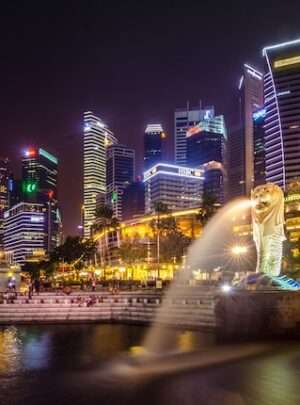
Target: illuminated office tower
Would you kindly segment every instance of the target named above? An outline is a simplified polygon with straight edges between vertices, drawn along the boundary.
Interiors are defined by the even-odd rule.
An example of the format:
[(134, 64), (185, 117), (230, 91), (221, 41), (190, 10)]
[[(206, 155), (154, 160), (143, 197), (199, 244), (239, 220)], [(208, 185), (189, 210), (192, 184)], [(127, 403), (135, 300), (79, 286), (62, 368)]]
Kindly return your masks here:
[(117, 141), (112, 132), (104, 122), (90, 111), (84, 113), (84, 122), (83, 151), (84, 155), (83, 159), (84, 163), (83, 183), (84, 201), (84, 237), (90, 237), (91, 234), (90, 229), (95, 220), (96, 202), (99, 198), (98, 194), (105, 196), (106, 192), (106, 150), (109, 145), (117, 143)]
[(204, 174), (203, 169), (199, 168), (197, 169), (174, 165), (159, 163), (154, 166), (144, 173), (145, 193), (145, 212), (148, 213), (154, 212), (155, 204), (159, 202), (165, 204), (171, 211), (189, 208), (196, 208), (201, 206), (202, 201)]
[(9, 206), (9, 172), (8, 163), (9, 165), (8, 159), (0, 159), (0, 249), (2, 248), (3, 236), (3, 218), (5, 210), (7, 210)]
[(204, 192), (208, 195), (213, 195), (218, 204), (223, 204), (225, 197), (226, 169), (227, 162), (226, 159), (226, 148), (227, 136), (225, 123), (223, 115), (218, 115), (204, 120), (187, 131), (187, 163), (189, 167), (198, 168), (202, 167), (205, 169), (204, 182)]
[(38, 148), (30, 147), (24, 151), (22, 162), (22, 178), (21, 182), (22, 194), (22, 201), (24, 202), (42, 204), (47, 208), (47, 252), (51, 252), (55, 247), (59, 245), (61, 237), (61, 228), (62, 224), (58, 204), (57, 187), (58, 165), (58, 161), (57, 157), (42, 148)]
[(248, 64), (244, 64), (242, 74), (239, 81), (238, 92), (239, 90), (239, 122), (230, 130), (228, 143), (229, 153), (228, 176), (228, 182), (229, 196), (232, 198), (244, 195), (249, 195), (253, 187), (254, 175), (254, 163), (253, 158), (254, 154), (253, 143), (254, 145), (253, 134), (253, 113), (263, 107), (263, 73)]
[(176, 109), (174, 116), (174, 124), (175, 154), (175, 163), (179, 165), (190, 165), (187, 161), (187, 132), (204, 120), (207, 120), (214, 117), (214, 107), (209, 107), (202, 109), (201, 106), (197, 107), (190, 107), (188, 102), (185, 108)]
[(111, 206), (113, 210), (113, 216), (122, 221), (122, 201), (124, 190), (134, 179), (135, 159), (135, 151), (132, 149), (120, 144), (114, 144), (107, 148), (107, 186), (107, 190), (106, 194), (107, 204)]
[(21, 202), (8, 210), (4, 214), (4, 236), (3, 238), (5, 251), (11, 254), (15, 263), (22, 265), (28, 259), (35, 257), (43, 257), (46, 253), (48, 249), (48, 232), (47, 228), (48, 214), (46, 206), (42, 204), (25, 202)]
[(289, 182), (300, 176), (300, 39), (292, 41), (278, 44), (263, 48), (263, 54), (265, 58), (268, 71), (265, 76), (264, 85), (265, 107), (266, 111), (264, 128), (265, 132), (266, 177), (267, 181), (275, 183), (285, 189)]
[(144, 137), (144, 169), (146, 170), (153, 166), (153, 165), (162, 161), (162, 146), (163, 148), (162, 142), (165, 137), (165, 133), (163, 131), (161, 124), (148, 124), (145, 130)]

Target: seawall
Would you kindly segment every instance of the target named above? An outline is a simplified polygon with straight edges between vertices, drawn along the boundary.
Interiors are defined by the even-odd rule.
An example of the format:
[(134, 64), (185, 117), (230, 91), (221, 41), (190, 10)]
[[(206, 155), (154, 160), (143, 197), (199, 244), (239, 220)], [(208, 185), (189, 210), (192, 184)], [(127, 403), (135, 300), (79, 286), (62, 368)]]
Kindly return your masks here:
[[(42, 293), (38, 295), (34, 295), (32, 299), (20, 296), (12, 303), (0, 302), (0, 324), (49, 323), (105, 322), (119, 322), (141, 324), (148, 324), (153, 321), (156, 313), (162, 303), (163, 295), (161, 291), (138, 291), (136, 292), (122, 292), (116, 295), (106, 292), (85, 293), (75, 292), (70, 295), (64, 295), (52, 293)], [(215, 328), (214, 301), (214, 293), (209, 290), (195, 290), (192, 294), (190, 291), (188, 297), (179, 291), (175, 300), (164, 300), (166, 307), (166, 315), (161, 318), (161, 322), (180, 327), (199, 328)], [(87, 303), (91, 296), (93, 302), (89, 307)]]
[[(12, 304), (0, 300), (0, 325), (47, 323), (111, 322), (141, 324), (149, 324), (154, 321), (156, 313), (164, 302), (164, 311), (160, 318), (161, 323), (177, 327), (204, 330), (215, 330), (220, 338), (231, 340), (255, 338), (286, 337), (300, 337), (300, 292), (284, 291), (237, 291), (233, 290), (229, 293), (223, 293), (215, 288), (192, 288), (184, 289), (178, 289), (174, 299), (166, 299), (161, 291), (150, 290), (144, 291), (121, 292), (115, 295), (108, 292), (83, 293), (79, 292), (74, 292), (70, 295), (47, 293), (36, 295), (30, 300), (25, 297), (19, 296)], [(92, 305), (88, 306), (86, 301), (92, 297)]]
[(285, 291), (281, 290), (275, 291), (265, 291), (235, 291), (231, 294), (217, 294), (215, 302), (215, 312), (216, 328), (218, 335), (224, 338), (229, 339), (284, 337), (300, 337), (300, 291)]

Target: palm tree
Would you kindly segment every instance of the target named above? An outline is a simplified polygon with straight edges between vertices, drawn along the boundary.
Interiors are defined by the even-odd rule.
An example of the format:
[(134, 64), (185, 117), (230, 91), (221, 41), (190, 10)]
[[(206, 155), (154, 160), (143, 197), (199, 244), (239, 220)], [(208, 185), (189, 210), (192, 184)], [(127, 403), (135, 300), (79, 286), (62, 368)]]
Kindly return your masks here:
[(203, 227), (206, 225), (209, 220), (216, 212), (218, 208), (218, 202), (216, 196), (208, 192), (204, 192), (203, 194), (202, 203), (202, 207), (197, 217)]
[(134, 240), (127, 239), (122, 242), (122, 243), (119, 249), (119, 254), (121, 259), (123, 263), (132, 268), (133, 271), (132, 278), (134, 278), (134, 271), (136, 266), (146, 259), (147, 255), (147, 250), (146, 246), (140, 243), (138, 239), (132, 239)]
[(113, 216), (113, 210), (108, 206), (104, 205), (97, 208), (95, 216), (96, 216), (95, 223), (93, 227), (93, 234), (96, 239), (97, 237), (97, 233), (102, 233), (105, 241), (103, 246), (104, 248), (104, 252), (102, 256), (103, 261), (104, 265), (104, 280), (106, 277), (106, 256), (108, 256), (108, 243), (107, 236), (110, 231), (115, 232), (119, 226), (119, 222), (117, 218)]
[(156, 214), (156, 224), (152, 223), (151, 226), (156, 229), (156, 242), (157, 248), (157, 277), (160, 278), (160, 236), (162, 228), (162, 225), (160, 217), (163, 214), (167, 214), (169, 211), (168, 206), (162, 202), (159, 201), (154, 204), (154, 210)]

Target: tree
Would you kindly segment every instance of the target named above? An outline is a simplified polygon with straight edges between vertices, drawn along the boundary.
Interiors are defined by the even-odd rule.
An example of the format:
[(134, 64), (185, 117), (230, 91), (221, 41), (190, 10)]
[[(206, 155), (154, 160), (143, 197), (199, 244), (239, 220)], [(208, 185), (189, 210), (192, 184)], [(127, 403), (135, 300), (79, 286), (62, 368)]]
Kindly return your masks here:
[(94, 257), (96, 250), (96, 242), (90, 239), (84, 240), (78, 236), (72, 237), (73, 236), (68, 236), (63, 244), (54, 249), (54, 251), (50, 255), (50, 263), (59, 263), (63, 262), (71, 265), (76, 268), (81, 268), (84, 262), (90, 260)]
[(95, 217), (95, 223), (92, 228), (92, 233), (105, 231), (110, 228), (115, 228), (115, 229), (119, 226), (119, 222), (117, 218), (113, 216), (113, 210), (108, 206), (104, 205), (100, 207), (99, 206), (96, 210)]
[(216, 196), (211, 193), (207, 192), (203, 193), (202, 203), (202, 207), (198, 215), (198, 218), (202, 226), (205, 226), (210, 219), (216, 212), (218, 208), (218, 204)]
[(181, 231), (177, 230), (173, 230), (164, 235), (161, 239), (160, 246), (160, 250), (161, 260), (169, 263), (173, 261), (180, 261), (185, 254), (187, 249), (191, 242), (191, 238), (184, 235)]
[(33, 280), (38, 279), (40, 278), (41, 264), (40, 262), (32, 261), (28, 261), (27, 263), (26, 261), (22, 267), (22, 271), (23, 271), (29, 274), (31, 279)]
[(145, 245), (140, 243), (137, 239), (127, 239), (122, 242), (122, 243), (119, 249), (119, 254), (122, 261), (125, 264), (129, 267), (132, 267), (134, 273), (136, 266), (146, 259), (147, 255), (147, 249)]

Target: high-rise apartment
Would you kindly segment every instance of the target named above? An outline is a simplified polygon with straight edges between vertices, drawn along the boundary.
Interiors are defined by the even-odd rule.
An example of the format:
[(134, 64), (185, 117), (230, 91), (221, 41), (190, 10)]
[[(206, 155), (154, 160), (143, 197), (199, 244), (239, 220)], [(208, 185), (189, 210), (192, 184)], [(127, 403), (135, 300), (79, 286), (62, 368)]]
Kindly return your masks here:
[(154, 166), (144, 173), (145, 193), (145, 212), (148, 213), (154, 212), (155, 208), (155, 204), (159, 202), (165, 204), (171, 211), (191, 208), (200, 207), (202, 202), (204, 171), (200, 168), (197, 169), (162, 163), (161, 163)]
[(289, 182), (300, 176), (300, 39), (282, 43), (266, 47), (262, 50), (266, 61), (267, 71), (264, 81), (265, 111), (266, 110), (264, 129), (265, 133), (266, 180), (277, 184), (285, 189)]
[(162, 149), (163, 145), (162, 143), (165, 136), (163, 129), (161, 124), (148, 124), (145, 130), (144, 137), (144, 169), (146, 170), (153, 166), (153, 165), (162, 161)]
[(108, 205), (112, 207), (114, 216), (120, 220), (122, 220), (122, 201), (124, 189), (132, 182), (135, 176), (134, 169), (135, 171), (135, 151), (132, 149), (120, 144), (113, 144), (107, 148), (106, 176), (107, 182), (106, 200)]
[(104, 195), (106, 194), (106, 150), (109, 145), (117, 143), (117, 141), (112, 132), (104, 122), (92, 112), (90, 111), (84, 113), (84, 134), (83, 138), (84, 148), (84, 157), (83, 161), (84, 171), (83, 175), (84, 209), (84, 237), (90, 237), (91, 226), (93, 225), (95, 219), (96, 203), (97, 195), (100, 193)]
[(175, 163), (179, 165), (188, 165), (187, 158), (187, 134), (192, 128), (197, 126), (201, 122), (209, 119), (214, 116), (214, 107), (209, 107), (202, 109), (200, 104), (199, 107), (190, 107), (188, 102), (185, 108), (176, 109), (174, 116), (174, 124), (175, 154)]
[(238, 99), (239, 103), (239, 122), (230, 130), (229, 137), (229, 163), (228, 172), (229, 170), (228, 182), (229, 194), (231, 198), (245, 195), (249, 195), (253, 187), (254, 175), (254, 163), (253, 159), (254, 153), (253, 144), (254, 146), (253, 131), (253, 113), (263, 107), (263, 73), (249, 64), (244, 64), (242, 74), (240, 78), (238, 87), (239, 95)]

